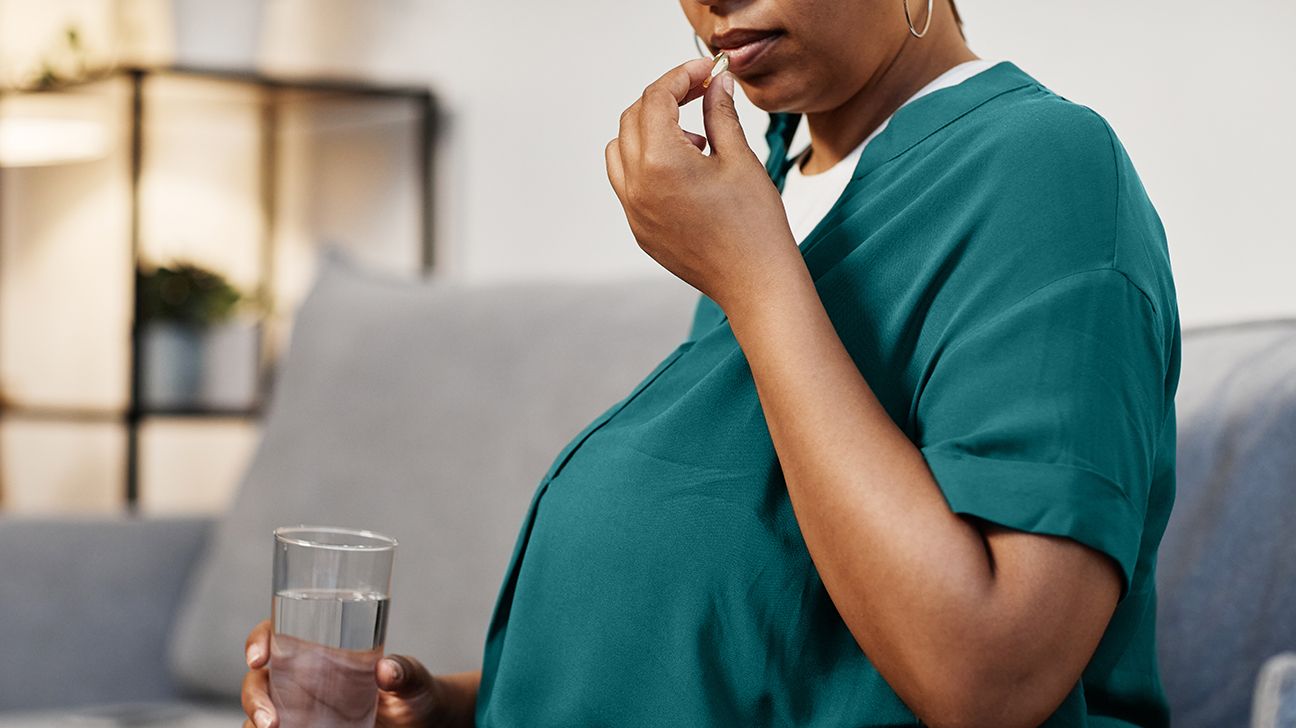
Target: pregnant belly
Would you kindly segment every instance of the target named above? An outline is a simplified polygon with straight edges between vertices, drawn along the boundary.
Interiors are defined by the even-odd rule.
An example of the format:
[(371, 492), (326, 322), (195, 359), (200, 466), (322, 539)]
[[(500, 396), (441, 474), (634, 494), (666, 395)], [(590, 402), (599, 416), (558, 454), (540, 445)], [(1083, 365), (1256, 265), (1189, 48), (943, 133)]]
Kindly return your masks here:
[(724, 472), (671, 462), (630, 448), (608, 453), (592, 439), (542, 496), (520, 568), (497, 677), (499, 693), (520, 701), (531, 725), (595, 725), (602, 709), (619, 717), (618, 724), (650, 724), (685, 707), (695, 724), (732, 725), (735, 717), (769, 711), (776, 704), (793, 713), (797, 696), (784, 691), (775, 677), (808, 666), (804, 642), (815, 621), (838, 621), (805, 551), (778, 473)]

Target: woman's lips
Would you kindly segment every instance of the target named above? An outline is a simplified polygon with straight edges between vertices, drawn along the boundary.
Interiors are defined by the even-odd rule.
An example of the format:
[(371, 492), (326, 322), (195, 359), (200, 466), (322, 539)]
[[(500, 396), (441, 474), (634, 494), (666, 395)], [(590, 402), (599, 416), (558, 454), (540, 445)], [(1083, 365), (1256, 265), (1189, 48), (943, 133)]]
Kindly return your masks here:
[(729, 58), (729, 71), (739, 74), (753, 66), (782, 35), (781, 31), (770, 34), (748, 42), (738, 47), (722, 49)]

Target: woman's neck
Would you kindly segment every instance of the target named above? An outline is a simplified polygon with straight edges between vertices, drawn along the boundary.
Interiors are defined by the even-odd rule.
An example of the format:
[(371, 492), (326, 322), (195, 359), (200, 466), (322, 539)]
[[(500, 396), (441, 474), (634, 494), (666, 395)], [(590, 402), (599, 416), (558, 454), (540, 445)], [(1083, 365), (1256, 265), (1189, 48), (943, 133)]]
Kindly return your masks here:
[[(828, 111), (807, 113), (806, 118), (811, 140), (806, 160), (801, 168), (802, 174), (811, 175), (826, 171), (844, 158), (910, 97), (944, 72), (961, 63), (977, 59), (953, 25), (952, 17), (936, 17), (930, 35), (920, 39), (908, 37), (899, 50), (882, 69), (842, 105)], [(936, 34), (936, 24), (945, 19), (946, 33)]]

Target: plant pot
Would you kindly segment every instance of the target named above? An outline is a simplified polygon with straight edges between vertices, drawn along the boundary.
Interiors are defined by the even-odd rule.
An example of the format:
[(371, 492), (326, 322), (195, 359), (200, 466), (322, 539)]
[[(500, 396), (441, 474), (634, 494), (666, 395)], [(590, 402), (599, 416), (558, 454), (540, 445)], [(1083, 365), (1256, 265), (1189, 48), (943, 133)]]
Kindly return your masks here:
[(199, 406), (210, 409), (246, 409), (256, 406), (258, 398), (260, 341), (260, 328), (256, 323), (232, 322), (207, 328), (202, 338), (201, 359), (198, 399)]
[(142, 332), (141, 359), (142, 375), (140, 401), (145, 410), (205, 409), (210, 410), (235, 410), (251, 408), (258, 403), (260, 326), (243, 322), (233, 322), (206, 327), (160, 321), (146, 324)]
[(150, 322), (144, 325), (140, 344), (141, 374), (140, 404), (147, 410), (185, 408), (196, 406), (201, 372), (202, 348), (202, 328), (169, 322)]

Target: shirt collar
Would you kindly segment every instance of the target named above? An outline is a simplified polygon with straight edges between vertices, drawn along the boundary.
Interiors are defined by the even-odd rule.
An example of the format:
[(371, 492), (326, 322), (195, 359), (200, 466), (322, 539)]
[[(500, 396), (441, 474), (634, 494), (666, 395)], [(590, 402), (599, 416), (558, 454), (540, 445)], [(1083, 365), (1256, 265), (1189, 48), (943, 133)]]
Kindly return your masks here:
[[(886, 128), (866, 146), (857, 163), (852, 180), (865, 176), (882, 164), (899, 156), (935, 132), (993, 98), (1013, 90), (1038, 82), (1010, 61), (1002, 61), (956, 85), (927, 94), (899, 108), (891, 118)], [(767, 171), (780, 192), (792, 161), (787, 152), (803, 115), (799, 113), (774, 112), (770, 114), (770, 123), (765, 135), (770, 151), (766, 164)]]

